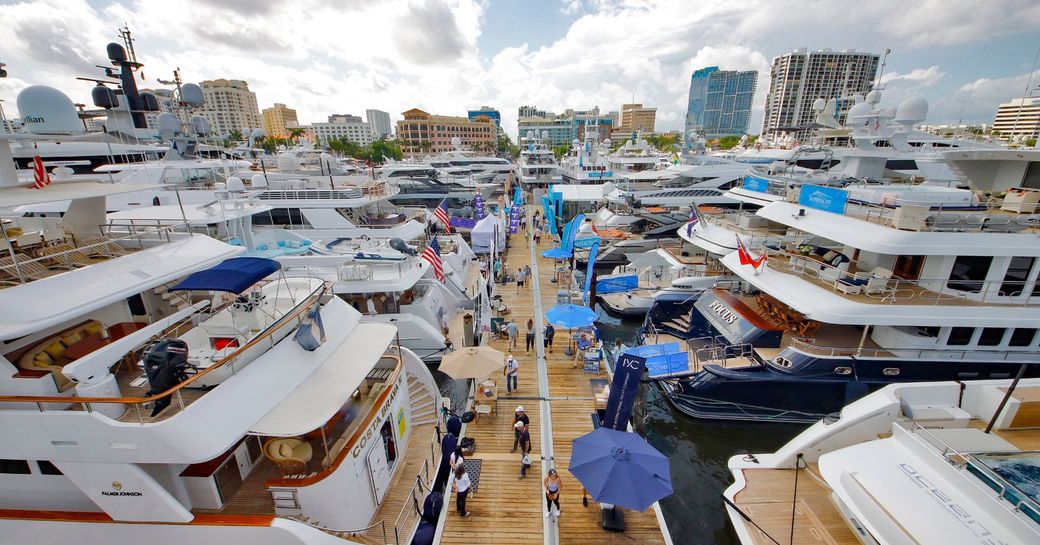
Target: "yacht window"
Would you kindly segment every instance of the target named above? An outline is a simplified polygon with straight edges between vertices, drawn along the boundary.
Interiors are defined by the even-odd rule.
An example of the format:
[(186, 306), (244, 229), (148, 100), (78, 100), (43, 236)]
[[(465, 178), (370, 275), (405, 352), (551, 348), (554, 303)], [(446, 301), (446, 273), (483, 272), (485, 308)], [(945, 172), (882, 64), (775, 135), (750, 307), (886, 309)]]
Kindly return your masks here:
[(1030, 272), (1033, 267), (1035, 261), (1035, 257), (1013, 257), (1010, 262), (1001, 287), (1001, 295), (1006, 296), (1015, 296), (1023, 294)]
[(980, 292), (989, 270), (993, 258), (989, 256), (958, 256), (955, 261), (946, 287), (955, 290), (976, 293)]
[(55, 466), (51, 461), (41, 460), (37, 462), (41, 474), (48, 475), (63, 475), (63, 472)]
[(900, 373), (900, 368), (892, 367), (888, 368), (884, 368), (882, 372), (884, 376), (898, 376)]
[(853, 372), (852, 371), (851, 367), (843, 366), (838, 367), (834, 368), (834, 373), (840, 375), (849, 375)]
[(1000, 344), (1003, 339), (1006, 329), (1002, 328), (983, 328), (978, 343), (981, 346), (996, 346)]
[(31, 474), (28, 461), (24, 460), (0, 459), (0, 474)]
[(970, 344), (972, 338), (974, 333), (974, 328), (964, 327), (952, 327), (946, 344), (953, 346), (961, 346)]
[(1008, 344), (1012, 347), (1017, 347), (1030, 346), (1033, 344), (1033, 340), (1036, 334), (1037, 329), (1033, 328), (1015, 328), (1012, 333)]

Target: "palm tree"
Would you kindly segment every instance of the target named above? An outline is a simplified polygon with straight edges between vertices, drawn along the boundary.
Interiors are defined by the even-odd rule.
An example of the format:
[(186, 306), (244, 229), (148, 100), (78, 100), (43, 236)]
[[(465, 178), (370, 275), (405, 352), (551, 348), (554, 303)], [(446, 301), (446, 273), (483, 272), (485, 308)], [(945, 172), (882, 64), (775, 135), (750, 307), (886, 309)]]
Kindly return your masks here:
[(297, 139), (305, 134), (305, 130), (301, 128), (293, 128), (289, 130), (289, 140), (294, 144), (297, 140)]
[(429, 152), (432, 148), (432, 144), (429, 140), (423, 140), (419, 143), (419, 147), (421, 151), (425, 154)]

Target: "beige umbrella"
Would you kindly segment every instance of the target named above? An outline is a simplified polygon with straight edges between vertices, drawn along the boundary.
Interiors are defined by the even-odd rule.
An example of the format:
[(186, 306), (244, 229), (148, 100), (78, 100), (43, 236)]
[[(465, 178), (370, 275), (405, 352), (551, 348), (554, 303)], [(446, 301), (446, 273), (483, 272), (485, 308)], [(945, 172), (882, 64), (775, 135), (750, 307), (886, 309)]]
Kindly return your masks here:
[(504, 366), (504, 353), (487, 346), (465, 347), (450, 353), (443, 357), (438, 369), (455, 379), (474, 379), (481, 381), (502, 370)]

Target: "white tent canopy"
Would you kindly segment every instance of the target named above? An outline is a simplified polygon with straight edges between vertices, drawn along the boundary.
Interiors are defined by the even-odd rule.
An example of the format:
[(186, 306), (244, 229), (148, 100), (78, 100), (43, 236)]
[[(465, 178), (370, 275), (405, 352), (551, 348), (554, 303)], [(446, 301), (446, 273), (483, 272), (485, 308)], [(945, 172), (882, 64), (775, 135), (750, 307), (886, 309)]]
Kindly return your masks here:
[(495, 236), (496, 228), (498, 234), (496, 246), (501, 249), (505, 247), (506, 241), (506, 237), (505, 228), (495, 215), (489, 215), (476, 223), (471, 232), (471, 244), (472, 250), (476, 253), (489, 253), (491, 250), (492, 240)]

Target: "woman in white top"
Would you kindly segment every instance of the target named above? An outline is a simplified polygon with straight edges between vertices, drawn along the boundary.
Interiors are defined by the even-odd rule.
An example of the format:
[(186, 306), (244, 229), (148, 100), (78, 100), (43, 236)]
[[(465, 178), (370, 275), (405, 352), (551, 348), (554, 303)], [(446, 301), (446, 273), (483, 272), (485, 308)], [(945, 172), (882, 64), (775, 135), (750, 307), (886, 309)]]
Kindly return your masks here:
[(466, 511), (465, 504), (471, 485), (471, 482), (464, 465), (460, 463), (455, 470), (455, 479), (453, 488), (456, 493), (456, 503), (457, 511), (462, 518), (468, 517), (470, 513)]
[(453, 471), (455, 470), (464, 463), (464, 459), (461, 446), (457, 446), (455, 450), (451, 454), (449, 458), (449, 462), (450, 466)]

